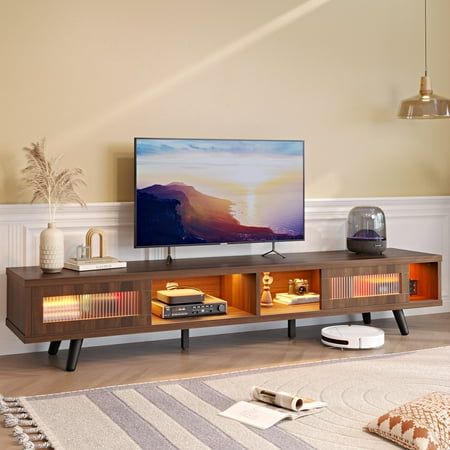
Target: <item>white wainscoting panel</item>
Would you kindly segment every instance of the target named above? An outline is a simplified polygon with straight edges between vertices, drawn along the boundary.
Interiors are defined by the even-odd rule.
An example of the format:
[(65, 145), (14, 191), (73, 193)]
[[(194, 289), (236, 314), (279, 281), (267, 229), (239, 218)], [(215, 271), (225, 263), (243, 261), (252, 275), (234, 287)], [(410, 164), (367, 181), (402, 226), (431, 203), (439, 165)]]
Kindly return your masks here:
[[(381, 207), (386, 214), (388, 246), (439, 254), (443, 255), (442, 274), (442, 295), (444, 303), (441, 307), (406, 310), (407, 315), (432, 313), (450, 311), (449, 292), (450, 220), (450, 197), (404, 197), (307, 200), (305, 214), (305, 242), (279, 242), (275, 248), (282, 253), (346, 249), (346, 220), (351, 207), (363, 205), (373, 205)], [(47, 225), (47, 209), (45, 205), (21, 205), (0, 205), (0, 326), (0, 355), (47, 350), (47, 344), (24, 344), (5, 326), (6, 310), (6, 281), (5, 268), (28, 265), (39, 265), (39, 234)], [(64, 206), (57, 212), (57, 226), (64, 231), (66, 257), (75, 255), (76, 246), (83, 242), (86, 231), (92, 227), (99, 227), (105, 231), (108, 254), (127, 260), (165, 259), (167, 249), (135, 249), (133, 245), (133, 203), (93, 203), (84, 208), (73, 205)], [(171, 254), (176, 258), (220, 256), (247, 254), (261, 254), (270, 249), (270, 244), (242, 244), (175, 248)], [(179, 332), (159, 332), (142, 334), (89, 339), (84, 341), (84, 346), (112, 344), (179, 337)], [(286, 327), (286, 321), (191, 330), (192, 336)], [(298, 320), (298, 326), (340, 322), (361, 318), (357, 315)], [(374, 317), (391, 317), (391, 312), (373, 313)]]

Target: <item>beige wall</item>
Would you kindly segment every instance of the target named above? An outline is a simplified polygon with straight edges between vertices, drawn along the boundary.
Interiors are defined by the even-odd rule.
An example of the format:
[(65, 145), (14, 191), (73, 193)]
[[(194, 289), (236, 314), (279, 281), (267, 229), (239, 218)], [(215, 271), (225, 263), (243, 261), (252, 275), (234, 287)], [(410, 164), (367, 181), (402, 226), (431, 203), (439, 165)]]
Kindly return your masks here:
[[(64, 154), (63, 165), (84, 168), (88, 186), (81, 192), (87, 201), (125, 201), (133, 199), (133, 136), (306, 139), (306, 194), (307, 198), (438, 195), (450, 195), (450, 121), (405, 121), (395, 118), (400, 99), (416, 94), (423, 67), (423, 0), (157, 0), (0, 0), (0, 164), (0, 203), (27, 202), (31, 196), (20, 192), (20, 170), (25, 163), (21, 147), (46, 135), (49, 154)], [(436, 92), (450, 97), (450, 0), (429, 0), (429, 65)]]

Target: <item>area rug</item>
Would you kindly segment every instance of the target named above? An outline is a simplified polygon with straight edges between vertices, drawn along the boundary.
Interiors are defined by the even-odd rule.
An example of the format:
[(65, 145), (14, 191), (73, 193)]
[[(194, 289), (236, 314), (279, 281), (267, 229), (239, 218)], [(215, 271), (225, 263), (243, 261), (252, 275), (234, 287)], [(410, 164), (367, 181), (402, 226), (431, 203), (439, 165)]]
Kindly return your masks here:
[[(58, 394), (2, 399), (4, 417), (22, 443), (26, 449), (49, 447), (62, 450), (204, 449), (232, 450), (243, 449), (307, 449), (334, 450), (399, 448), (383, 439), (363, 431), (363, 426), (376, 417), (398, 405), (433, 391), (450, 392), (450, 346), (404, 353), (344, 359), (243, 371), (196, 378), (117, 386)], [(250, 390), (255, 385), (300, 394), (327, 402), (329, 406), (325, 411), (293, 421), (286, 421), (266, 430), (259, 430), (217, 415), (237, 401), (248, 399)]]

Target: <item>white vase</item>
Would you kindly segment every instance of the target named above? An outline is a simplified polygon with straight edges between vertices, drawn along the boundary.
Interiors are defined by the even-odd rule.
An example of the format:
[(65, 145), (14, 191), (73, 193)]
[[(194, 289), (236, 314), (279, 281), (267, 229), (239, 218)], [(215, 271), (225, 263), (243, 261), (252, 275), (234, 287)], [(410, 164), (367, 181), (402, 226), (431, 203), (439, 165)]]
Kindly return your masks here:
[(48, 223), (48, 228), (42, 231), (40, 235), (40, 267), (44, 273), (57, 273), (61, 271), (64, 265), (64, 235), (62, 231), (56, 228), (55, 223)]

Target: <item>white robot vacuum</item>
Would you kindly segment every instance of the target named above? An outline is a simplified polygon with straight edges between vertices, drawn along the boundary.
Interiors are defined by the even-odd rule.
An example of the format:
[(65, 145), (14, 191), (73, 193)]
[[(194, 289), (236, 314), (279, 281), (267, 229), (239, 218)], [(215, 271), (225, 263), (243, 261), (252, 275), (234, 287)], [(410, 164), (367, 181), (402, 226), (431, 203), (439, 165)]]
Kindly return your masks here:
[(325, 345), (338, 348), (359, 349), (370, 349), (382, 347), (384, 344), (384, 331), (378, 328), (360, 325), (350, 325), (341, 325), (325, 327), (321, 331), (321, 342)]

